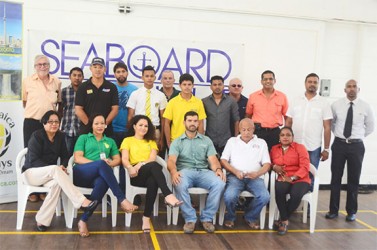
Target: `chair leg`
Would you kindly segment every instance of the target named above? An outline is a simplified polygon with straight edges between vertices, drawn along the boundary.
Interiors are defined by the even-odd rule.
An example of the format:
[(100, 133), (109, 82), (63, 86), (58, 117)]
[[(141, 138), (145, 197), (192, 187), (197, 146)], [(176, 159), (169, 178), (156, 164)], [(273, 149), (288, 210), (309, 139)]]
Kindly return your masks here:
[(266, 207), (265, 205), (261, 211), (260, 216), (260, 229), (261, 229), (263, 230), (265, 226), (266, 212)]
[(107, 193), (106, 193), (103, 198), (102, 201), (102, 217), (105, 218), (107, 217), (107, 197), (108, 197)]
[(179, 207), (174, 207), (173, 210), (173, 225), (177, 225), (178, 221), (179, 213)]
[(316, 219), (317, 209), (317, 205), (316, 201), (310, 203), (310, 233), (314, 233), (315, 229)]
[(221, 226), (223, 225), (225, 213), (226, 208), (224, 199), (222, 198), (220, 202), (219, 215), (219, 220), (218, 224)]
[(154, 203), (153, 212), (153, 216), (158, 216), (159, 208), (159, 194), (157, 194), (156, 199)]
[[(28, 197), (28, 193), (26, 192), (18, 192), (18, 196), (17, 211), (17, 223), (16, 228), (17, 230), (21, 230), (23, 225), (23, 221), (25, 213), (27, 202)], [(19, 186), (18, 188), (20, 188)]]
[(167, 210), (167, 225), (171, 225), (172, 215), (172, 208), (171, 208), (168, 206), (166, 206)]
[(303, 201), (303, 223), (307, 223), (307, 219), (308, 205), (308, 201)]
[(274, 200), (271, 199), (270, 201), (269, 208), (269, 220), (268, 225), (269, 229), (273, 229), (273, 225), (275, 217), (276, 204)]
[(116, 227), (117, 221), (117, 212), (118, 206), (117, 199), (112, 193), (110, 196), (111, 202), (112, 218), (112, 227)]
[(73, 206), (64, 192), (62, 192), (61, 195), (62, 202), (64, 214), (65, 221), (66, 223), (66, 227), (71, 229), (72, 228), (73, 220)]

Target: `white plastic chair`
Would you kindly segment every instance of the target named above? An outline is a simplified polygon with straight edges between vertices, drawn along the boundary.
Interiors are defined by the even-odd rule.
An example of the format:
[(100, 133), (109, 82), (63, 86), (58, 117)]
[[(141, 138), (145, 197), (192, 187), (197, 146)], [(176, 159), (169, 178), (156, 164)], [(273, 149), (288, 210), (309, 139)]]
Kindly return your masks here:
[[(221, 200), (219, 212), (219, 225), (221, 226), (223, 225), (226, 207), (225, 205), (224, 198), (221, 199)], [(265, 224), (266, 212), (266, 206), (264, 206), (260, 214), (260, 229), (264, 229)], [(253, 194), (245, 190), (241, 192), (239, 196), (242, 197), (254, 197)], [(268, 172), (264, 175), (264, 179), (265, 187), (268, 188), (269, 176)]]
[[(107, 217), (107, 195), (109, 196), (111, 201), (112, 219), (112, 227), (116, 227), (117, 219), (117, 213), (118, 205), (117, 198), (115, 197), (110, 189), (109, 188), (107, 192), (104, 196), (102, 200), (102, 217), (105, 218)], [(69, 209), (66, 210), (68, 210), (67, 215), (69, 222), (67, 226), (68, 228), (72, 228), (73, 220), (73, 219), (77, 217), (77, 209), (74, 208), (72, 203), (69, 200)], [(73, 169), (74, 157), (72, 156), (69, 161), (67, 168), (68, 173), (73, 183)], [(89, 195), (91, 194), (93, 190), (92, 188), (88, 188), (76, 186), (80, 191), (81, 193), (85, 195)], [(119, 168), (118, 166), (113, 168), (114, 174), (118, 182), (119, 171)]]
[[(314, 177), (314, 183), (313, 192), (309, 192), (303, 196), (302, 200), (303, 204), (303, 223), (307, 223), (307, 214), (308, 204), (310, 204), (310, 233), (314, 233), (316, 220), (317, 209), (319, 189), (319, 178), (317, 170), (311, 163), (310, 165), (310, 171)], [(269, 217), (269, 229), (272, 229), (273, 227), (274, 220), (277, 220), (279, 217), (279, 213), (276, 202), (275, 197), (275, 186), (276, 174), (273, 170), (271, 173), (270, 200)], [(289, 199), (289, 195), (287, 195), (287, 199)]]
[[(126, 191), (126, 197), (128, 201), (133, 202), (135, 196), (139, 194), (146, 194), (146, 188), (142, 187), (132, 186), (130, 181), (130, 177), (128, 172), (126, 169), (125, 173)], [(166, 179), (168, 187), (172, 187), (170, 176), (170, 175), (167, 170), (167, 165), (166, 163), (161, 157), (157, 156), (156, 158), (156, 162), (160, 164), (163, 168), (162, 169)], [(159, 206), (159, 195), (161, 192), (160, 188), (154, 204), (153, 214), (154, 216), (158, 216)], [(126, 213), (125, 218), (125, 223), (126, 227), (130, 227), (131, 223), (132, 215), (132, 213)], [(171, 209), (168, 205), (167, 208), (167, 224), (170, 225), (171, 223)]]
[[(17, 222), (16, 229), (21, 230), (23, 225), (23, 221), (25, 213), (28, 197), (32, 193), (47, 193), (51, 190), (48, 186), (49, 181), (45, 185), (47, 186), (34, 186), (30, 185), (23, 179), (21, 175), (22, 173), (22, 169), (28, 149), (25, 148), (19, 152), (16, 159), (16, 170), (18, 190), (17, 214)], [(56, 208), (56, 216), (61, 216), (61, 201), (60, 198)], [(67, 226), (68, 226), (67, 221), (65, 217)]]

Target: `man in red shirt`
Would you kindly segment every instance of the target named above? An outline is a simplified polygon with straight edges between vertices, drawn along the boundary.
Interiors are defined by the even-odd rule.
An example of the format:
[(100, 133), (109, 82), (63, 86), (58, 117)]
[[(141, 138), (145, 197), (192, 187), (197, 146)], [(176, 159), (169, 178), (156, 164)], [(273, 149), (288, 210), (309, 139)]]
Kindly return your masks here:
[(271, 70), (267, 70), (262, 73), (261, 78), (262, 89), (251, 94), (246, 107), (246, 116), (253, 119), (255, 126), (255, 133), (258, 137), (263, 139), (268, 143), (269, 152), (273, 146), (279, 143), (279, 126), (282, 126), (285, 122), (286, 114), (288, 107), (288, 101), (286, 95), (280, 91), (273, 89), (276, 82), (275, 75)]

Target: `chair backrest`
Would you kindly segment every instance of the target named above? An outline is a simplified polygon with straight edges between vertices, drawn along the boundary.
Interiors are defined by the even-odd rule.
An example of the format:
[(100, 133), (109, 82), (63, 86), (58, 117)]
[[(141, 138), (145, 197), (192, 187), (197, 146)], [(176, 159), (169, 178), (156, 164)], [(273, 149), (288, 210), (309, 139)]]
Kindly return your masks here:
[(25, 160), (25, 157), (27, 153), (28, 149), (27, 148), (23, 148), (18, 154), (16, 158), (16, 169), (17, 181), (19, 185), (24, 183), (21, 175), (22, 173), (22, 168), (24, 164)]

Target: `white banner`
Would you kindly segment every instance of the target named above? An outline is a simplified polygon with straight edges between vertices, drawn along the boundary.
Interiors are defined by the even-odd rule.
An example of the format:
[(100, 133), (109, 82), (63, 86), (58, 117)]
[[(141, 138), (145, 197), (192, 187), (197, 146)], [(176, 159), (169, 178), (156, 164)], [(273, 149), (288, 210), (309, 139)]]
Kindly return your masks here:
[(157, 75), (156, 86), (159, 87), (161, 74), (164, 70), (170, 70), (174, 72), (176, 83), (178, 83), (179, 76), (184, 73), (189, 73), (193, 75), (195, 79), (195, 94), (199, 97), (207, 96), (210, 92), (208, 88), (211, 76), (216, 75), (220, 75), (227, 79), (231, 77), (243, 75), (241, 71), (243, 61), (244, 48), (242, 44), (228, 44), (217, 41), (215, 47), (211, 44), (205, 42), (191, 41), (183, 41), (171, 39), (164, 40), (152, 39), (135, 38), (127, 36), (121, 37), (113, 36), (115, 37), (44, 31), (30, 30), (28, 33), (28, 75), (33, 74), (33, 57), (37, 54), (44, 54), (51, 59), (51, 73), (56, 75), (62, 79), (64, 83), (63, 86), (69, 84), (68, 77), (70, 69), (77, 66), (82, 68), (87, 79), (91, 76), (89, 69), (92, 58), (98, 56), (105, 59), (107, 67), (106, 78), (109, 80), (115, 80), (113, 73), (113, 67), (117, 62), (122, 61), (128, 65), (129, 69), (128, 81), (140, 86), (142, 85), (141, 76), (141, 71), (146, 65), (151, 65), (156, 69)]

